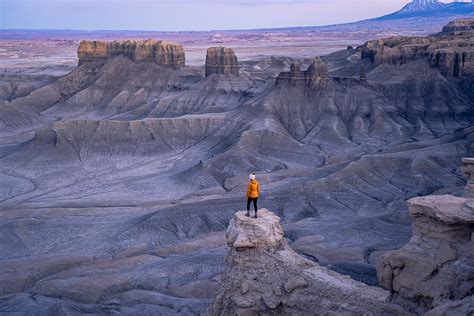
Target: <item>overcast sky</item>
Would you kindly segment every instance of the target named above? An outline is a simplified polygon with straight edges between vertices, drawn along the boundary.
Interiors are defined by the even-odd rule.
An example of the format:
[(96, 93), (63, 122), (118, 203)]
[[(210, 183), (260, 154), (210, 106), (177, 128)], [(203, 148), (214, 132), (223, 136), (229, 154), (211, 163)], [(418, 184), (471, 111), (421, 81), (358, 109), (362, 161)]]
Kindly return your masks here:
[(5, 29), (16, 28), (43, 29), (122, 30), (148, 30), (167, 31), (233, 29), (275, 27), (321, 25), (354, 21), (383, 15), (399, 9), (410, 0), (0, 0), (0, 28)]

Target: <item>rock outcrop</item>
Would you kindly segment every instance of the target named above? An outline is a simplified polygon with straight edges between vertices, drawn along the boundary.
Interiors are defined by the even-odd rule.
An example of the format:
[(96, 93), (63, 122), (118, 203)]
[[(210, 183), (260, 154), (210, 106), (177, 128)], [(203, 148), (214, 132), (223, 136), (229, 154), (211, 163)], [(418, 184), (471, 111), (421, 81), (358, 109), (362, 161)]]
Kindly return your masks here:
[(408, 309), (420, 313), (424, 312), (455, 300), (461, 300), (465, 299), (474, 293), (474, 200), (446, 195), (441, 196), (430, 196), (414, 198), (408, 201), (409, 210), (413, 220), (413, 238), (401, 249), (384, 254), (377, 263), (377, 272), (380, 285), (393, 292), (395, 300), (406, 305)]
[[(474, 19), (463, 19), (454, 21), (449, 24), (444, 28), (442, 33), (428, 37), (393, 37), (385, 39), (370, 41), (359, 47), (362, 59), (370, 59), (374, 65), (388, 64), (400, 65), (418, 59), (426, 59), (432, 67), (438, 68), (443, 75), (455, 77), (469, 76), (474, 75), (474, 30), (471, 29), (474, 24)], [(464, 29), (463, 33), (455, 32), (460, 29)]]
[(474, 158), (465, 158), (461, 160), (463, 164), (461, 168), (463, 172), (467, 179), (467, 184), (465, 188), (464, 197), (469, 198), (474, 198)]
[(206, 56), (205, 73), (206, 77), (215, 74), (231, 75), (239, 76), (239, 69), (237, 57), (232, 49), (220, 46), (222, 47), (212, 47), (208, 48)]
[(180, 67), (185, 65), (185, 53), (183, 47), (179, 44), (150, 39), (142, 41), (136, 40), (115, 41), (111, 42), (95, 41), (81, 41), (78, 48), (79, 65), (89, 62), (98, 62), (103, 63), (112, 58), (122, 55), (136, 62), (152, 62), (164, 66)]
[(234, 315), (283, 314), (300, 315), (313, 314), (318, 311), (328, 314), (354, 313), (359, 314), (399, 314), (404, 313), (399, 306), (386, 302), (389, 293), (379, 288), (371, 287), (329, 270), (300, 256), (291, 249), (283, 238), (283, 233), (279, 217), (267, 210), (260, 210), (258, 219), (246, 217), (244, 212), (237, 212), (228, 227), (226, 236), (229, 249), (226, 268), (212, 306), (212, 315)]
[(280, 73), (275, 82), (276, 85), (298, 86), (315, 87), (320, 87), (327, 84), (329, 78), (327, 65), (322, 61), (320, 57), (316, 57), (306, 71), (301, 70), (301, 66), (296, 63), (292, 63), (289, 72), (284, 72)]
[(458, 19), (449, 23), (444, 27), (443, 28), (442, 32), (445, 33), (461, 32), (465, 31), (474, 30), (474, 19), (472, 18), (466, 18), (462, 19)]

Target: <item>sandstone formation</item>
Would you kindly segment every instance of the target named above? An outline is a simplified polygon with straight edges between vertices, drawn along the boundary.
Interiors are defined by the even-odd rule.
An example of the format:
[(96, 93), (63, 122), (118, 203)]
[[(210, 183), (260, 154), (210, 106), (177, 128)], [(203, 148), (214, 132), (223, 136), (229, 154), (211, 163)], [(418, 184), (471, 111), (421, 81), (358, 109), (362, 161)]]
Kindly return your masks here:
[(446, 195), (442, 196), (430, 196), (414, 198), (408, 201), (408, 205), (413, 222), (413, 236), (408, 244), (398, 250), (383, 255), (377, 264), (377, 269), (380, 285), (394, 293), (396, 300), (404, 304), (410, 309), (419, 313), (434, 308), (451, 300), (462, 300), (474, 293), (474, 200)]
[(205, 71), (205, 76), (207, 77), (213, 74), (219, 74), (228, 75), (233, 74), (231, 75), (239, 76), (239, 69), (237, 57), (232, 49), (220, 46), (222, 47), (212, 47), (208, 48), (206, 56)]
[(447, 33), (460, 32), (474, 30), (474, 19), (470, 18), (466, 18), (462, 19), (458, 19), (449, 23), (445, 26), (443, 27), (442, 32), (443, 33)]
[(283, 233), (279, 217), (267, 210), (259, 210), (259, 219), (247, 218), (244, 212), (237, 212), (229, 225), (226, 235), (227, 242), (230, 249), (227, 255), (227, 265), (223, 275), (212, 306), (212, 315), (258, 315), (267, 314), (290, 315), (309, 315), (318, 312), (330, 315), (345, 314), (375, 314), (396, 315), (404, 312), (399, 306), (387, 302), (388, 292), (356, 282), (346, 276), (342, 276), (300, 256), (291, 249), (283, 238)]
[[(474, 25), (474, 19), (463, 19), (451, 22), (444, 30), (444, 32), (428, 37), (395, 37), (367, 42), (359, 48), (362, 59), (370, 59), (374, 65), (388, 64), (401, 65), (417, 59), (425, 59), (432, 67), (436, 67), (446, 76), (460, 77), (465, 76), (469, 76), (474, 74), (474, 31), (471, 26)], [(463, 28), (465, 31), (459, 34), (455, 31), (459, 28)]]
[(315, 87), (321, 87), (327, 84), (329, 78), (327, 65), (322, 61), (320, 57), (316, 57), (306, 71), (302, 71), (300, 64), (294, 63), (291, 66), (289, 72), (283, 72), (277, 77), (275, 81), (275, 85), (284, 85), (292, 87), (298, 86)]
[(152, 62), (164, 66), (180, 67), (185, 65), (185, 53), (183, 47), (178, 44), (150, 39), (140, 41), (134, 40), (116, 41), (112, 42), (94, 41), (81, 41), (77, 52), (79, 60), (79, 65), (89, 62), (98, 62), (103, 63), (112, 58), (122, 55), (136, 62)]

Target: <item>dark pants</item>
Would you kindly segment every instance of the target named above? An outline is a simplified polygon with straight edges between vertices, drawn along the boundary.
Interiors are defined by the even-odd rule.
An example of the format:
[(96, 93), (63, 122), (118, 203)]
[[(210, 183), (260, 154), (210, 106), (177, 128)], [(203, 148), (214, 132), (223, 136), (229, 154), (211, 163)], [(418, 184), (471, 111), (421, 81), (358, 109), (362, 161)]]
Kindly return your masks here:
[(247, 204), (247, 211), (251, 210), (250, 209), (250, 205), (253, 200), (254, 209), (256, 213), (257, 211), (257, 202), (258, 198), (259, 197), (255, 198), (248, 197)]

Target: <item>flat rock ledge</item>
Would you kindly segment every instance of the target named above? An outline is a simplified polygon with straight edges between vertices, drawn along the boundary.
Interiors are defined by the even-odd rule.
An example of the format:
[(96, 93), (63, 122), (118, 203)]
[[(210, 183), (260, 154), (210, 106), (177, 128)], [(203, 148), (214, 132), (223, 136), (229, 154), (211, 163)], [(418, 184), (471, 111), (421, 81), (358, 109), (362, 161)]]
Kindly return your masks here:
[(229, 249), (226, 260), (227, 264), (210, 312), (213, 315), (265, 315), (270, 314), (313, 315), (318, 312), (326, 315), (357, 314), (403, 315), (404, 311), (400, 306), (387, 302), (390, 293), (380, 288), (368, 286), (320, 266), (300, 256), (289, 247), (284, 239), (279, 217), (266, 209), (258, 211), (259, 219), (245, 217), (245, 211), (237, 212), (229, 224), (226, 236)]
[(474, 310), (474, 305), (469, 297), (474, 293), (474, 200), (446, 195), (440, 196), (430, 196), (414, 198), (408, 201), (409, 210), (413, 220), (413, 238), (401, 249), (384, 254), (377, 263), (377, 272), (380, 285), (393, 292), (394, 298), (400, 303), (404, 304), (408, 310), (418, 313), (423, 313), (432, 309), (441, 310), (457, 305), (451, 301), (459, 300), (471, 305), (461, 307)]

